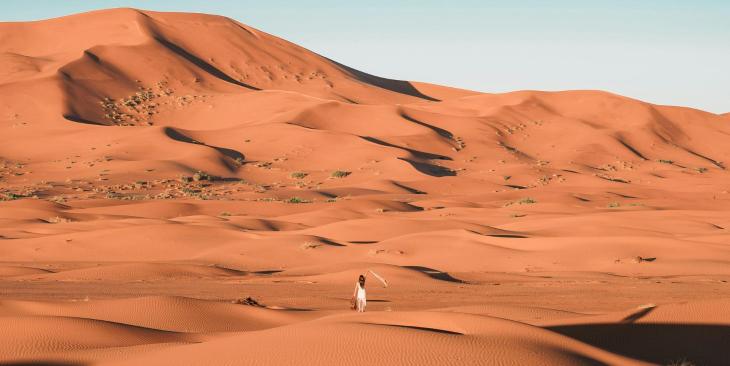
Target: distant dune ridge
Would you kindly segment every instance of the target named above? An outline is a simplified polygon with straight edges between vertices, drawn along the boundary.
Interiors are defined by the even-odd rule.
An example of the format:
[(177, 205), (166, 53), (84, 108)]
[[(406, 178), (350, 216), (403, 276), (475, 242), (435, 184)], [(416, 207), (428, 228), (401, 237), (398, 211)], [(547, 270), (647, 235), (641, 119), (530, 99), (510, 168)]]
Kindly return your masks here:
[[(359, 71), (231, 19), (211, 15), (111, 9), (34, 22), (0, 23), (0, 327), (0, 364), (109, 365), (170, 364), (286, 365), (299, 364), (407, 365), (534, 364), (557, 365), (730, 365), (724, 342), (730, 338), (729, 292), (730, 114), (719, 115), (689, 108), (656, 105), (601, 91), (483, 93), (425, 83), (386, 79)], [(355, 279), (370, 269), (387, 279), (388, 288), (369, 282), (366, 314), (347, 311)]]

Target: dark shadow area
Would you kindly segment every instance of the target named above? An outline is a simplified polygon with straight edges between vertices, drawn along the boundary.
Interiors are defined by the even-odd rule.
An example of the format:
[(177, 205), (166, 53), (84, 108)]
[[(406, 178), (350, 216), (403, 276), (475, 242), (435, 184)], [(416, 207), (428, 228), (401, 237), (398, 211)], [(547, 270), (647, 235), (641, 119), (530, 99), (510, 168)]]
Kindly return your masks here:
[(423, 159), (446, 160), (452, 160), (450, 157), (416, 150), (392, 144), (373, 137), (363, 136), (359, 136), (363, 139), (369, 142), (377, 144), (383, 146), (395, 148), (407, 151), (417, 158)]
[(443, 281), (458, 283), (467, 283), (459, 279), (453, 277), (448, 273), (437, 270), (431, 268), (420, 266), (401, 266), (404, 268), (417, 271), (427, 275), (432, 278)]
[(430, 101), (440, 101), (440, 100), (421, 93), (411, 83), (407, 81), (387, 79), (369, 74), (352, 68), (327, 58), (327, 60), (331, 62), (351, 75), (358, 80), (365, 83), (384, 89), (398, 93), (415, 97)]
[(607, 191), (606, 193), (612, 194), (623, 198), (632, 199), (639, 198), (637, 197), (628, 195), (614, 192), (611, 192)]
[(74, 113), (66, 113), (68, 114), (63, 114), (63, 117), (67, 120), (74, 122), (86, 124), (97, 125), (105, 125), (105, 124), (85, 119), (81, 117)]
[(508, 184), (504, 186), (509, 188), (521, 190), (523, 189), (525, 189), (528, 187), (517, 185), (512, 185)]
[(629, 357), (653, 363), (666, 364), (679, 360), (687, 360), (696, 365), (713, 366), (730, 365), (730, 326), (698, 324), (684, 324), (625, 323), (621, 324), (592, 324), (546, 327), (550, 330), (606, 350)]
[(278, 273), (283, 272), (283, 270), (261, 270), (263, 271), (259, 271), (251, 272), (251, 273), (259, 275), (270, 275)]
[(456, 174), (455, 172), (447, 168), (431, 164), (419, 162), (403, 158), (397, 158), (407, 162), (412, 165), (415, 169), (424, 174), (434, 177), (455, 176)]
[[(174, 128), (169, 127), (165, 127), (164, 130), (165, 135), (177, 141), (194, 144), (205, 146), (214, 149), (224, 156), (229, 158), (235, 161), (245, 161), (245, 156), (238, 151), (232, 149), (221, 147), (209, 145), (206, 144), (193, 139)], [(224, 160), (224, 164), (230, 169), (234, 169), (235, 167), (230, 165), (230, 163)]]
[(190, 53), (186, 50), (164, 38), (156, 35), (155, 40), (176, 54), (182, 57), (206, 72), (219, 79), (232, 84), (254, 90), (262, 90), (258, 88), (241, 82), (234, 79), (217, 68), (196, 56)]
[(318, 237), (319, 241), (324, 244), (337, 247), (343, 247), (346, 245), (341, 244), (326, 238)]
[(528, 236), (513, 234), (488, 234), (484, 236), (503, 238), (529, 238)]
[(401, 109), (399, 112), (400, 117), (409, 121), (417, 124), (432, 130), (441, 136), (449, 139), (453, 139), (453, 134), (446, 130), (432, 125), (421, 121), (414, 118), (409, 115)]
[(643, 160), (650, 160), (647, 158), (640, 152), (630, 145), (621, 137), (617, 137), (616, 140), (627, 149), (632, 153), (638, 157)]
[(711, 163), (717, 167), (721, 169), (725, 170), (725, 166), (720, 162), (703, 155), (696, 152), (687, 148), (679, 146), (680, 148), (693, 155), (697, 157), (705, 160)]
[(424, 327), (416, 326), (404, 325), (392, 324), (372, 323), (368, 323), (368, 324), (381, 326), (394, 327), (423, 331), (453, 335), (463, 335), (463, 333), (456, 332), (442, 329)]
[[(392, 184), (398, 187), (407, 191), (412, 194), (427, 194), (427, 192), (421, 191), (417, 189), (409, 187), (397, 182), (393, 181)], [(423, 208), (415, 206), (412, 206), (420, 210), (423, 210)]]
[(374, 244), (379, 242), (377, 241), (349, 241), (349, 243), (354, 244)]
[(655, 307), (646, 307), (648, 308), (641, 309), (627, 316), (622, 319), (621, 320), (622, 323), (633, 323), (647, 315), (655, 309)]

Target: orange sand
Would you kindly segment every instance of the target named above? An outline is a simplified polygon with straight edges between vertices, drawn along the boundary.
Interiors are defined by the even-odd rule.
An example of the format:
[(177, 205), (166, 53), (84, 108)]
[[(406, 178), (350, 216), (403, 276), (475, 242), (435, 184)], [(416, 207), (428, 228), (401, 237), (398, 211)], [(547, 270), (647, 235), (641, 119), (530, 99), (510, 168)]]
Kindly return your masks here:
[[(730, 365), (727, 341), (730, 337), (730, 234), (729, 117), (687, 108), (659, 106), (600, 91), (480, 93), (422, 83), (384, 79), (357, 71), (233, 20), (216, 16), (114, 9), (37, 22), (0, 24), (0, 364), (205, 365), (361, 365), (634, 365), (688, 362), (698, 365)], [(355, 278), (370, 268), (390, 281), (387, 289), (368, 281), (368, 312), (359, 315), (347, 309)], [(251, 296), (264, 306), (230, 303)]]

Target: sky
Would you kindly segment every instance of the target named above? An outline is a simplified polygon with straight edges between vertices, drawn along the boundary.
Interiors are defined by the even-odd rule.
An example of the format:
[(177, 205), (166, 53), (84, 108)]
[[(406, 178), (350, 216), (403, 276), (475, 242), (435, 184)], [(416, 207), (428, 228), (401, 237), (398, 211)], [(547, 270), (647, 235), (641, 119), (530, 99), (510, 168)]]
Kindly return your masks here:
[(306, 1), (262, 0), (169, 1), (79, 0), (0, 0), (0, 21), (37, 20), (97, 9), (116, 7), (132, 7), (151, 10), (197, 12), (223, 15), (293, 42), (344, 64), (369, 73), (390, 78), (421, 81), (487, 92), (503, 92), (528, 89), (541, 90), (600, 89), (659, 104), (682, 105), (719, 113), (730, 113), (730, 0), (502, 0), (418, 0), (377, 0), (359, 1), (337, 0)]

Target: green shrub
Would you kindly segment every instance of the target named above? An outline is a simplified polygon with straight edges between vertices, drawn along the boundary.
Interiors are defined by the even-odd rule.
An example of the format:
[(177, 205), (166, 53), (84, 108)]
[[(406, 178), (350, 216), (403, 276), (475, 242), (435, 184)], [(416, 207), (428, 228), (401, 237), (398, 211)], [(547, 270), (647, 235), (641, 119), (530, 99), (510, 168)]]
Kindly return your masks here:
[(297, 197), (293, 197), (285, 201), (288, 203), (294, 204), (305, 203), (309, 203), (310, 201)]
[(302, 179), (308, 176), (308, 173), (297, 171), (299, 172), (294, 172), (290, 174), (291, 178), (298, 179)]
[(331, 173), (331, 175), (332, 178), (344, 178), (350, 175), (352, 173), (348, 171), (337, 170)]

